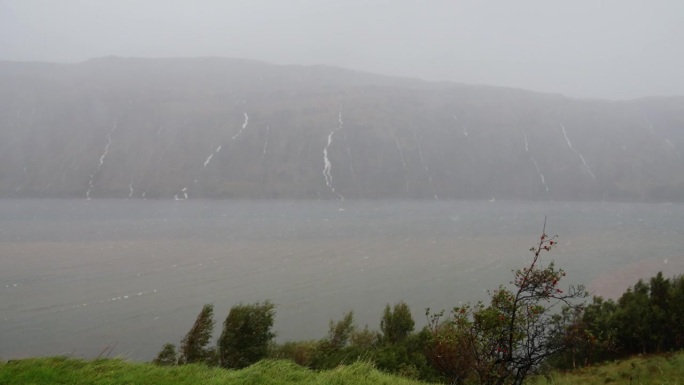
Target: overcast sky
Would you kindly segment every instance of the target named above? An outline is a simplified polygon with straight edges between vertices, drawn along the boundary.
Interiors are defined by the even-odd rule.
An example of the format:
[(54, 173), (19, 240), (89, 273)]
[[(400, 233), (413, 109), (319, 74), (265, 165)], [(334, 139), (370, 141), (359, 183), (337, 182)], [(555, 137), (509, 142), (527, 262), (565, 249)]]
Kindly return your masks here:
[(0, 0), (0, 60), (75, 62), (108, 55), (132, 57), (174, 57), (219, 56), (257, 59), (278, 64), (325, 64), (391, 75), (513, 87), (584, 97), (622, 99), (653, 95), (684, 95), (684, 0), (449, 0), (193, 0)]

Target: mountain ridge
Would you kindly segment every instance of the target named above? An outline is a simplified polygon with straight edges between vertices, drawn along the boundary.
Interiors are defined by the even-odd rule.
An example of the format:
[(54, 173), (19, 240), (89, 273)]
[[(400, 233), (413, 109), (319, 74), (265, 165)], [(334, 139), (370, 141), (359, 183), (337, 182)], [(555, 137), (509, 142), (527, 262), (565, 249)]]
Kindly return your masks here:
[(239, 199), (468, 199), (661, 201), (684, 202), (684, 162), (680, 149), (684, 144), (684, 97), (650, 97), (621, 101), (581, 99), (517, 89), (393, 77), (326, 66), (275, 65), (248, 59), (218, 58), (157, 59), (105, 57), (74, 64), (0, 62), (0, 197), (141, 198), (175, 199), (196, 198)]

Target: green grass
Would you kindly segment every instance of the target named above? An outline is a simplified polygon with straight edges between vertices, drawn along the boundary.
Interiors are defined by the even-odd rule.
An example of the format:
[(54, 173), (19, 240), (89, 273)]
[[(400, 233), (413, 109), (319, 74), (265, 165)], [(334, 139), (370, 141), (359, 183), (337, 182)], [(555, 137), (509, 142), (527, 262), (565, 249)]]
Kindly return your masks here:
[[(165, 385), (195, 385), (268, 384), (279, 385), (292, 384), (305, 385), (309, 384), (332, 385), (377, 384), (419, 385), (423, 383), (379, 372), (370, 364), (361, 362), (328, 371), (317, 372), (305, 369), (289, 361), (279, 360), (265, 360), (243, 370), (227, 370), (199, 365), (188, 365), (177, 367), (161, 367), (146, 363), (130, 362), (119, 359), (104, 359), (89, 361), (58, 357), (18, 360), (0, 364), (0, 385), (76, 384), (111, 385), (142, 385), (146, 384)], [(529, 381), (529, 385), (612, 384), (643, 384), (684, 385), (684, 353), (670, 355), (638, 357), (568, 372), (555, 372), (545, 376), (536, 376)]]
[(105, 359), (90, 361), (71, 359), (59, 357), (18, 360), (0, 364), (0, 384), (5, 385), (74, 384), (113, 385), (144, 384), (167, 385), (189, 385), (272, 384), (276, 385), (295, 384), (345, 385), (364, 384), (379, 384), (416, 385), (422, 383), (382, 373), (373, 368), (370, 364), (361, 362), (328, 371), (316, 372), (305, 369), (289, 361), (264, 360), (244, 370), (227, 370), (199, 365), (188, 365), (177, 367), (160, 367), (152, 364), (131, 362), (118, 359)]
[(640, 384), (649, 385), (684, 385), (684, 353), (631, 358), (563, 373), (559, 372), (552, 373), (547, 376), (539, 376), (530, 381), (530, 385), (541, 385), (550, 384), (559, 385), (582, 384), (592, 385), (605, 384), (629, 384), (636, 385)]

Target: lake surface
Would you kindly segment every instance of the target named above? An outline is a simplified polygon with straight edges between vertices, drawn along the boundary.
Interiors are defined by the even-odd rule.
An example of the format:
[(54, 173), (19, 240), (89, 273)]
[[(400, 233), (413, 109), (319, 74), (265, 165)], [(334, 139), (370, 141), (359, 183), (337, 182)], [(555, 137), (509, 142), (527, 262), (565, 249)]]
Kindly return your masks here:
[[(324, 338), (329, 320), (353, 309), (358, 325), (377, 329), (384, 304), (407, 301), (418, 324), (423, 324), (425, 308), (448, 309), (461, 302), (486, 299), (486, 290), (511, 281), (511, 269), (525, 265), (547, 217), (547, 234), (559, 234), (559, 247), (543, 257), (567, 270), (566, 284), (582, 283), (591, 287), (618, 270), (647, 262), (669, 275), (684, 274), (684, 205), (673, 204), (469, 202), (383, 201), (330, 202), (270, 201), (0, 200), (0, 359), (59, 354), (93, 357), (110, 347), (114, 354), (141, 360), (151, 360), (166, 342), (178, 343), (191, 326), (204, 303), (215, 303), (215, 338), (221, 334), (221, 324), (233, 304), (269, 299), (277, 305), (275, 328), (279, 340)], [(625, 287), (634, 282), (618, 282)]]

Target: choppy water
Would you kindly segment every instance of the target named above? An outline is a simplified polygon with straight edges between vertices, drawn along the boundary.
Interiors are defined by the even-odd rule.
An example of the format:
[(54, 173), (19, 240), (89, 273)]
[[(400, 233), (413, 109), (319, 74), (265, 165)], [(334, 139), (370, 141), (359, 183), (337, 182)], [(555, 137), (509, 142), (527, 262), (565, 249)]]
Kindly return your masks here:
[[(527, 262), (530, 248), (539, 237), (545, 215), (548, 219), (547, 233), (560, 235), (560, 246), (547, 256), (568, 272), (567, 283), (590, 283), (594, 278), (642, 259), (673, 261), (684, 259), (684, 205), (596, 203), (440, 202), (404, 201), (358, 202), (203, 201), (79, 200), (0, 200), (0, 359), (64, 353), (92, 358), (110, 346), (114, 355), (150, 360), (165, 342), (179, 343), (204, 303), (214, 302), (217, 321), (215, 336), (220, 334), (221, 324), (233, 304), (269, 299), (277, 304), (276, 328), (279, 340), (321, 338), (326, 334), (328, 321), (353, 308), (359, 325), (377, 328), (384, 304), (404, 300), (412, 307), (415, 320), (423, 322), (425, 308), (449, 308), (462, 301), (483, 299), (487, 290), (510, 281), (510, 270)], [(670, 275), (684, 273), (673, 270), (663, 261), (663, 267)]]

